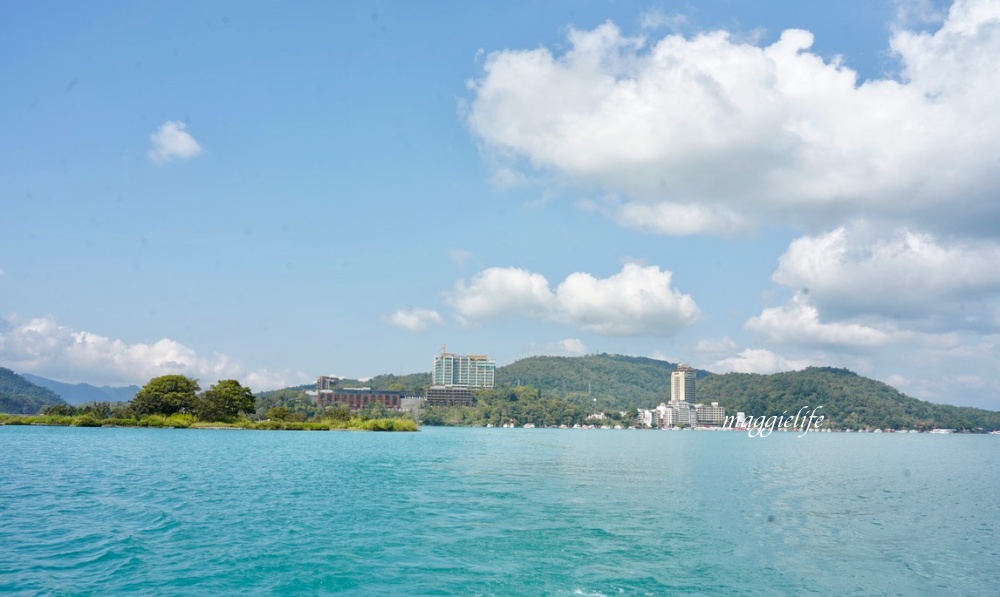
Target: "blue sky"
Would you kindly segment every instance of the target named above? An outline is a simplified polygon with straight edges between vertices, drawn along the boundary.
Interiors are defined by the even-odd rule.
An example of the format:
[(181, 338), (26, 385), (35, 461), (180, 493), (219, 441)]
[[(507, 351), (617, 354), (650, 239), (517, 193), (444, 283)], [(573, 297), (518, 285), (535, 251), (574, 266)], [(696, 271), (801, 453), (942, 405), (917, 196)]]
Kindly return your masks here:
[(1000, 251), (998, 193), (1000, 10), (990, 2), (718, 2), (518, 2), (483, 4), (209, 2), (158, 4), (33, 3), (0, 7), (0, 114), (0, 365), (65, 381), (103, 384), (142, 383), (157, 374), (181, 372), (208, 382), (235, 376), (259, 390), (306, 382), (323, 373), (352, 376), (425, 371), (437, 349), (492, 355), (501, 365), (532, 354), (623, 353), (686, 362), (715, 371), (773, 372), (815, 365), (845, 366), (927, 400), (999, 409)]

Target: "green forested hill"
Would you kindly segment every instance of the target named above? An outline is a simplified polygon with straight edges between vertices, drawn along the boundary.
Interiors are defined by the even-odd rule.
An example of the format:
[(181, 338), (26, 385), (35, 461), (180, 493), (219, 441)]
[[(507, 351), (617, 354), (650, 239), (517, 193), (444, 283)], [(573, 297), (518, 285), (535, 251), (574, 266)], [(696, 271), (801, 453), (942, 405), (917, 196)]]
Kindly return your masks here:
[(754, 416), (796, 413), (802, 406), (823, 407), (817, 414), (823, 413), (836, 425), (845, 427), (909, 428), (1000, 429), (1000, 413), (981, 409), (929, 403), (905, 395), (887, 384), (861, 376), (848, 370), (826, 367), (812, 367), (804, 370), (766, 375), (732, 373), (710, 376), (699, 383), (696, 392), (699, 402), (717, 401), (730, 413), (741, 411)]
[(21, 414), (36, 414), (47, 406), (53, 405), (66, 404), (58, 395), (50, 390), (33, 384), (11, 370), (0, 367), (0, 413)]
[[(621, 409), (632, 406), (651, 407), (669, 399), (671, 372), (676, 370), (677, 364), (649, 358), (618, 355), (601, 354), (576, 357), (539, 356), (522, 359), (497, 370), (497, 385), (520, 385), (536, 387), (546, 393), (559, 395), (581, 404), (597, 399), (599, 405)], [(696, 369), (696, 379), (698, 383), (712, 373)]]

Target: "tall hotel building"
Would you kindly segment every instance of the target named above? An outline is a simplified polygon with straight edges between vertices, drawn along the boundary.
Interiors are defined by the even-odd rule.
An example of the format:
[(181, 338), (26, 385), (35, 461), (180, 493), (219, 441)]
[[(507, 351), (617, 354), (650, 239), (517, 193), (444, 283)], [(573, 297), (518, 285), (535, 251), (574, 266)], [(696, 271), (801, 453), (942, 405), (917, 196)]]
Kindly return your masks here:
[(432, 374), (432, 385), (437, 385), (472, 388), (493, 388), (495, 384), (495, 378), (496, 362), (483, 355), (458, 355), (442, 351), (434, 359)]
[(695, 401), (695, 370), (686, 364), (680, 364), (677, 368), (671, 375), (671, 387), (670, 402), (688, 402), (693, 404)]
[(453, 406), (458, 405), (469, 406), (473, 404), (472, 390), (495, 387), (495, 378), (496, 362), (483, 355), (459, 355), (447, 352), (442, 348), (441, 352), (435, 356), (432, 368), (432, 386), (426, 391), (426, 403), (430, 406)]

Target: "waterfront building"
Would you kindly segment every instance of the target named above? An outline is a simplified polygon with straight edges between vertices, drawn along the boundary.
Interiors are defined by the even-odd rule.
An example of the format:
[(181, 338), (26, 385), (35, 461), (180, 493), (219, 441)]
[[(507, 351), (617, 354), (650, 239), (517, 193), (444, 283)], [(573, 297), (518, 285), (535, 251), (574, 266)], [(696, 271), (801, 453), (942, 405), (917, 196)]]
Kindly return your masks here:
[(695, 403), (695, 379), (696, 373), (694, 369), (685, 364), (680, 364), (677, 368), (671, 375), (671, 385), (670, 402), (682, 402)]
[(445, 352), (443, 347), (441, 352), (435, 356), (432, 368), (432, 385), (436, 386), (470, 388), (495, 388), (496, 362), (483, 355), (461, 355)]
[(401, 399), (400, 409), (411, 413), (416, 418), (418, 418), (421, 409), (425, 402), (425, 398), (414, 396), (406, 396)]
[(441, 352), (435, 356), (432, 367), (432, 386), (425, 392), (426, 406), (473, 406), (473, 391), (477, 389), (490, 389), (495, 387), (495, 379), (496, 363), (485, 355), (462, 355), (446, 352), (443, 346)]
[(662, 403), (656, 407), (658, 427), (671, 427), (675, 425), (676, 421), (676, 412), (672, 407), (665, 403)]
[(658, 426), (659, 422), (659, 414), (657, 409), (639, 409), (637, 419), (642, 426), (653, 428)]
[(474, 402), (472, 390), (466, 387), (432, 386), (425, 391), (425, 406), (473, 406)]
[(697, 424), (697, 413), (695, 405), (688, 402), (681, 401), (679, 402), (672, 402), (668, 405), (673, 411), (675, 420), (673, 424), (682, 425), (693, 426)]
[(720, 425), (724, 422), (725, 416), (725, 409), (717, 404), (719, 402), (713, 402), (709, 405), (699, 404), (695, 405), (697, 422), (700, 424), (716, 425)]
[(316, 384), (316, 392), (328, 391), (333, 389), (340, 380), (340, 378), (333, 376), (318, 376)]
[(404, 395), (402, 391), (374, 390), (368, 387), (363, 388), (346, 388), (323, 390), (317, 390), (317, 405), (321, 408), (338, 404), (344, 405), (353, 410), (363, 409), (373, 404), (378, 403), (391, 410), (400, 410)]

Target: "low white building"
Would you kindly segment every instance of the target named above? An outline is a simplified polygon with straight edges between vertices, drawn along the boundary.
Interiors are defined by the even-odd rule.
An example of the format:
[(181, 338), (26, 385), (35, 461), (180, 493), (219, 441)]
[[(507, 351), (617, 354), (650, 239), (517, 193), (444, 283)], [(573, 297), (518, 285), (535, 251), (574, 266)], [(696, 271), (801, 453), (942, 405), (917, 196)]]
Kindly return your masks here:
[(720, 425), (724, 422), (725, 416), (725, 412), (724, 408), (719, 406), (718, 402), (713, 402), (709, 405), (699, 404), (695, 405), (697, 422), (700, 424), (716, 425)]
[(676, 422), (676, 413), (667, 403), (662, 403), (657, 406), (656, 410), (658, 415), (658, 427), (672, 427)]
[(639, 423), (647, 427), (654, 428), (658, 426), (659, 418), (659, 412), (655, 409), (639, 409), (637, 419)]

